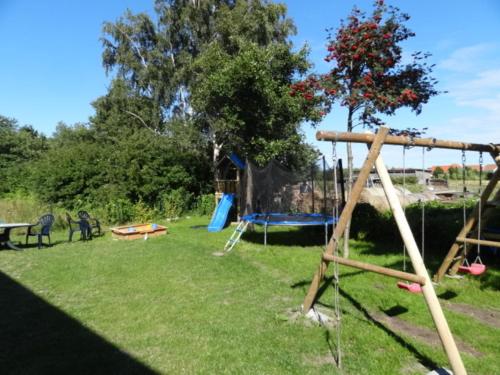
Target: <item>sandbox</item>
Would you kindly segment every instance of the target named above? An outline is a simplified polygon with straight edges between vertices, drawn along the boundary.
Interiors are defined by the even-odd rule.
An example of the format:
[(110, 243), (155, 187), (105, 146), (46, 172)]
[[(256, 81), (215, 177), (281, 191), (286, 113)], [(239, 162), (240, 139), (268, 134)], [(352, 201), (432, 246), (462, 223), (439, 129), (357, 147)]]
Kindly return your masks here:
[(145, 239), (152, 237), (163, 235), (167, 233), (167, 227), (161, 225), (155, 224), (132, 224), (134, 225), (121, 226), (119, 227), (111, 228), (113, 238), (126, 240)]

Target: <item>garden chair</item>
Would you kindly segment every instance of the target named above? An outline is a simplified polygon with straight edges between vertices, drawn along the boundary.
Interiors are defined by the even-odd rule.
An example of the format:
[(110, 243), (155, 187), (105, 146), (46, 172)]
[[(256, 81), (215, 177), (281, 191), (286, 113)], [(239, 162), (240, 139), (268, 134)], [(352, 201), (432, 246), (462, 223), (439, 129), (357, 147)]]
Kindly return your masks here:
[(90, 232), (92, 236), (93, 234), (92, 230), (96, 229), (97, 234), (95, 235), (100, 236), (101, 234), (101, 229), (99, 220), (95, 218), (92, 218), (87, 211), (82, 210), (78, 212), (78, 216), (81, 221), (85, 221), (89, 224), (90, 228)]
[(42, 237), (44, 236), (48, 237), (49, 246), (51, 242), (50, 239), (50, 231), (53, 224), (56, 218), (51, 214), (46, 214), (41, 216), (37, 223), (32, 226), (28, 227), (26, 235), (26, 243), (27, 245), (30, 236), (37, 236), (38, 247), (39, 249), (43, 246)]
[(69, 232), (69, 242), (71, 242), (72, 241), (73, 233), (78, 231), (82, 234), (80, 234), (80, 239), (83, 240), (91, 239), (92, 237), (90, 226), (87, 221), (83, 220), (79, 220), (79, 221), (73, 219), (69, 213), (66, 213), (66, 220), (68, 224)]

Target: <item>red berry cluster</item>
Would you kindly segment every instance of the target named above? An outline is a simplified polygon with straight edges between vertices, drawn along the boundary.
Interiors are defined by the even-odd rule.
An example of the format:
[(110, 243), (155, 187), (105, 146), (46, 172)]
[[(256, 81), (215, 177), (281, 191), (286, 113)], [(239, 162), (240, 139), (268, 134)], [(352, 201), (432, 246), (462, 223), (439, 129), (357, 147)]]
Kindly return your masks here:
[[(346, 24), (342, 23), (336, 33), (328, 38), (326, 61), (335, 64), (329, 73), (318, 76), (312, 76), (291, 86), (290, 96), (302, 96), (309, 108), (317, 108), (317, 114), (324, 116), (325, 112), (335, 100), (339, 100), (341, 105), (346, 106), (355, 111), (361, 108), (372, 117), (373, 113), (380, 112), (391, 114), (400, 106), (410, 106), (417, 110), (427, 97), (425, 91), (412, 89), (408, 87), (422, 87), (414, 82), (420, 74), (404, 72), (397, 64), (401, 59), (401, 48), (398, 43), (414, 35), (402, 24), (410, 17), (403, 14), (397, 17), (397, 10), (387, 8), (382, 0), (375, 0), (375, 7), (371, 17), (366, 17), (361, 11), (354, 9)], [(429, 93), (436, 93), (431, 88)]]

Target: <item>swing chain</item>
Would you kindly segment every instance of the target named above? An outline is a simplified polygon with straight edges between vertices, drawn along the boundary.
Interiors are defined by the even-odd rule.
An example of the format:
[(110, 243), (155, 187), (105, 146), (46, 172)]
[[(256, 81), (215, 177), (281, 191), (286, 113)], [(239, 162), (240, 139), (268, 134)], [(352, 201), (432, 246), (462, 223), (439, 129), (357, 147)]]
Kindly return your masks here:
[[(478, 241), (481, 239), (481, 235), (482, 207), (481, 188), (482, 184), (482, 180), (483, 158), (483, 154), (484, 153), (480, 152), (479, 157), (479, 187), (478, 192), (479, 196), (478, 213), (477, 234), (477, 237)], [(481, 246), (478, 242), (477, 246), (477, 257), (475, 262), (479, 261), (480, 263), (481, 261), (480, 254), (480, 250)]]
[(332, 141), (332, 157), (333, 167), (334, 189), (333, 210), (334, 208), (333, 216), (338, 220), (339, 210), (338, 184), (337, 177), (338, 160), (336, 147), (337, 143), (336, 141)]
[(465, 199), (465, 193), (467, 192), (466, 181), (466, 157), (465, 150), (462, 150), (462, 173), (463, 191), (463, 196)]
[[(333, 262), (333, 276), (332, 280), (333, 292), (333, 300), (336, 323), (336, 338), (337, 360), (337, 367), (341, 368), (341, 321), (340, 298), (340, 289), (339, 267), (338, 262)], [(333, 215), (335, 219), (334, 225), (337, 224), (339, 216), (339, 203), (337, 173), (338, 163), (336, 145), (336, 141), (332, 141), (332, 151), (334, 186), (334, 198)], [(340, 245), (337, 238), (333, 237), (336, 244), (337, 252)]]
[(479, 193), (481, 193), (482, 180), (483, 166), (483, 152), (481, 151), (479, 155)]

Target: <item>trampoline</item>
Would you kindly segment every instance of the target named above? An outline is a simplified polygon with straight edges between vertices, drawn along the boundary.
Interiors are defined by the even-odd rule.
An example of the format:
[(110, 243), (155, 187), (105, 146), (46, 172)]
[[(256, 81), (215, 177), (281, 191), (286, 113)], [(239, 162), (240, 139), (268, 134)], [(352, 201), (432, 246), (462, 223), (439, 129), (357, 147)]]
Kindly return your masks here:
[(280, 213), (255, 213), (246, 215), (241, 218), (244, 221), (258, 225), (264, 226), (264, 245), (267, 245), (267, 226), (324, 226), (325, 232), (325, 247), (328, 242), (328, 225), (333, 225), (335, 221), (332, 216), (316, 213), (311, 214), (301, 213), (294, 214)]

